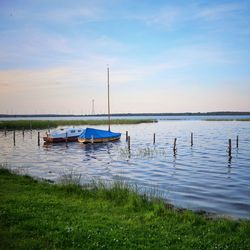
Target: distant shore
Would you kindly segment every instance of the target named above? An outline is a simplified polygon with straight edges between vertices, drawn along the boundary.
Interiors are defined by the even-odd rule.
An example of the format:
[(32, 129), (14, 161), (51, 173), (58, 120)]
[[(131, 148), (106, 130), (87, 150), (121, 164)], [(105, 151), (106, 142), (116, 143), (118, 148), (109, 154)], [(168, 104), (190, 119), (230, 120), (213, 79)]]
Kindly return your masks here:
[[(226, 116), (231, 115), (229, 116), (246, 115), (250, 115), (250, 112), (244, 112), (224, 111), (220, 111), (218, 112), (194, 112), (174, 113), (119, 113), (111, 114), (112, 117), (116, 117), (119, 116), (123, 117), (132, 116), (222, 116)], [(5, 118), (30, 117), (104, 117), (108, 115), (106, 114), (84, 115), (66, 114), (0, 114), (0, 118)]]

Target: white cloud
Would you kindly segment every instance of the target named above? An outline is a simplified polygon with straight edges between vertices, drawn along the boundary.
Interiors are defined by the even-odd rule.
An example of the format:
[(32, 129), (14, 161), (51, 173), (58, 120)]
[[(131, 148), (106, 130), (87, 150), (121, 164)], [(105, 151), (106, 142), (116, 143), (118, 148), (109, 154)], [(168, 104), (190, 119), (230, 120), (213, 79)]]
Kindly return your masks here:
[(221, 4), (209, 7), (203, 8), (200, 9), (196, 16), (197, 18), (201, 18), (211, 20), (222, 19), (226, 17), (234, 16), (234, 15), (239, 13), (239, 11), (243, 10), (244, 6), (242, 4), (234, 3), (229, 3), (227, 4)]

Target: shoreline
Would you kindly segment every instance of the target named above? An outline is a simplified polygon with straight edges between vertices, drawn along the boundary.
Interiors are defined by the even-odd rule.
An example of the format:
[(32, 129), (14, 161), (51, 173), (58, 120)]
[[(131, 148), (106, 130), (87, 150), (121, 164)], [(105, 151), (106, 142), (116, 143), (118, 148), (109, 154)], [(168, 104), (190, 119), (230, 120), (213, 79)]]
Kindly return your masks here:
[(250, 249), (249, 233), (250, 229), (250, 222), (246, 220), (234, 220), (227, 218), (211, 218), (205, 214), (200, 214), (185, 210), (176, 210), (170, 205), (166, 205), (159, 199), (147, 199), (130, 190), (126, 185), (119, 183), (108, 189), (101, 186), (93, 188), (81, 187), (70, 179), (68, 183), (60, 184), (53, 184), (43, 181), (36, 180), (28, 176), (17, 175), (6, 169), (0, 168), (0, 191), (1, 199), (0, 210), (1, 226), (0, 235), (1, 241), (0, 245), (4, 249), (14, 249), (69, 248), (74, 249), (79, 248), (100, 248), (109, 249), (113, 248), (126, 249), (144, 248), (151, 249), (167, 248), (178, 249), (185, 247), (187, 249), (194, 248), (201, 249), (214, 248), (225, 249)]

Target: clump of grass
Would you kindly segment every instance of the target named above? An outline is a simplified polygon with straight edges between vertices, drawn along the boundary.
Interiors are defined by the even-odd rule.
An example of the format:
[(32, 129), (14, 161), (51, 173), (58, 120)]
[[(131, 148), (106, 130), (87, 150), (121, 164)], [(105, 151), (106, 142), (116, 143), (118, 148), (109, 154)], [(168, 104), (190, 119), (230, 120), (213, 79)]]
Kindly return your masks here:
[(69, 190), (68, 185), (52, 185), (45, 182), (35, 181), (26, 176), (19, 176), (4, 169), (0, 169), (0, 249), (7, 249), (250, 249), (250, 221), (233, 221), (226, 219), (211, 219), (204, 215), (199, 215), (187, 210), (179, 212), (172, 208), (167, 206), (160, 200), (149, 200), (144, 196), (139, 195), (129, 189), (126, 183), (116, 183), (108, 189), (95, 182), (96, 187), (89, 189), (76, 185)]
[[(12, 121), (0, 121), (0, 129), (5, 129), (9, 130), (16, 129), (16, 130), (20, 129), (38, 129), (55, 128), (59, 126), (79, 126), (84, 125), (82, 126), (89, 125), (106, 125), (108, 124), (108, 120), (16, 120)], [(111, 119), (111, 124), (131, 124), (150, 123), (157, 122), (157, 120), (149, 119)]]

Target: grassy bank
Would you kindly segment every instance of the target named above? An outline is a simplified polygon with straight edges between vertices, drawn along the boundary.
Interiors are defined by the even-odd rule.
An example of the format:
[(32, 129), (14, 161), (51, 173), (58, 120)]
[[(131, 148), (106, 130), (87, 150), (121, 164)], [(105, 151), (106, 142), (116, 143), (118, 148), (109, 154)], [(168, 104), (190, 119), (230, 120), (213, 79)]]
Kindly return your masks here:
[(74, 184), (60, 185), (53, 185), (48, 183), (36, 181), (26, 176), (15, 175), (4, 169), (0, 169), (0, 249), (7, 249), (250, 249), (250, 222), (244, 221), (232, 221), (225, 219), (210, 219), (203, 215), (195, 214), (189, 211), (178, 212), (158, 201), (149, 201), (144, 197), (138, 195), (123, 185), (115, 185), (110, 191), (104, 188), (84, 189)]
[[(108, 120), (48, 120), (15, 120), (13, 121), (0, 121), (0, 129), (10, 129), (10, 130), (14, 129), (18, 130), (19, 129), (45, 129), (49, 127), (50, 128), (55, 128), (59, 126), (75, 126), (84, 125), (82, 126), (91, 125), (104, 125), (108, 124)], [(150, 119), (111, 119), (111, 124), (133, 124), (148, 123), (157, 122), (156, 120)]]
[(206, 119), (206, 121), (250, 121), (250, 118), (240, 118), (238, 119)]

